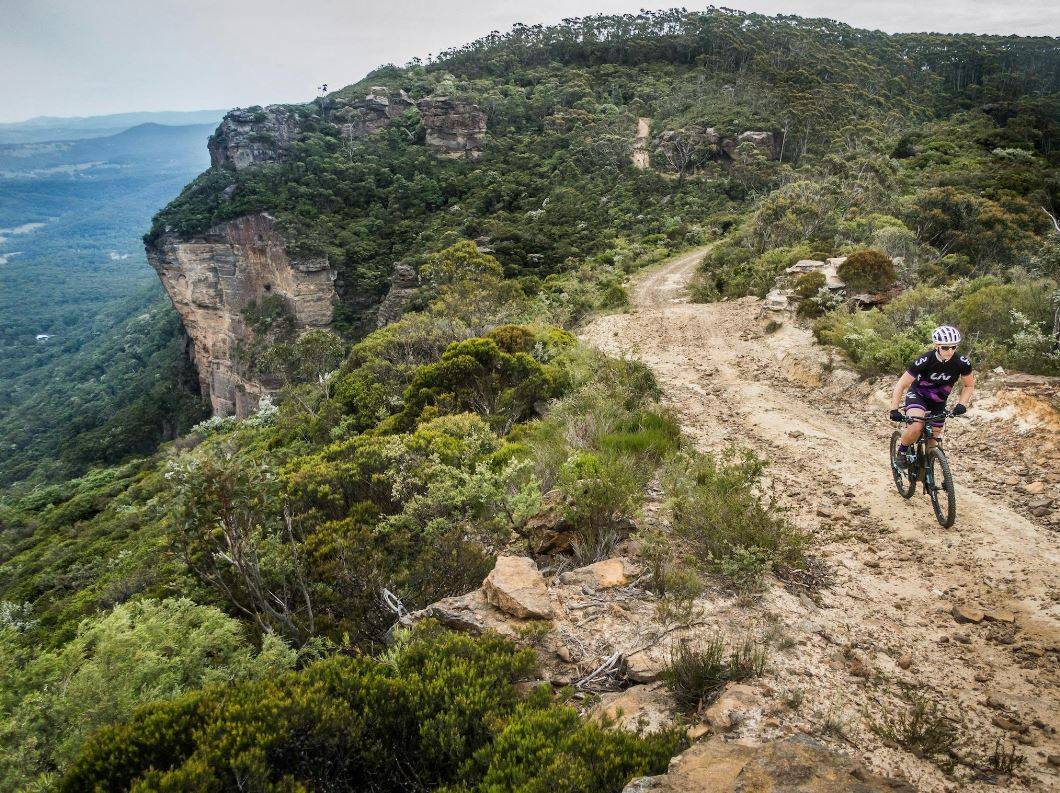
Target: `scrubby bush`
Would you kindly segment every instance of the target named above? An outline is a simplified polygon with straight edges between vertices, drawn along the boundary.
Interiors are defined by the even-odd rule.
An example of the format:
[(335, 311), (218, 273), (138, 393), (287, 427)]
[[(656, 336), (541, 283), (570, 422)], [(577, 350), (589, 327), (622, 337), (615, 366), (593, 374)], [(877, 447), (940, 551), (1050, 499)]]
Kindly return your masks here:
[(763, 673), (766, 663), (766, 648), (748, 639), (730, 650), (721, 636), (713, 636), (702, 642), (681, 641), (672, 648), (669, 661), (662, 673), (662, 678), (673, 695), (679, 708), (687, 712), (693, 712), (707, 705), (720, 694), (726, 684), (759, 676)]
[[(296, 654), (274, 635), (264, 635), (260, 651), (253, 648), (242, 625), (213, 607), (198, 605), (186, 598), (159, 601), (147, 600), (126, 603), (97, 618), (83, 621), (75, 638), (58, 650), (45, 652), (10, 667), (8, 679), (0, 672), (0, 748), (0, 783), (6, 790), (27, 789), (70, 764), (85, 737), (97, 727), (127, 719), (140, 704), (178, 695), (198, 687), (263, 677), (293, 667)], [(17, 637), (3, 635), (5, 650), (0, 650), (0, 661), (9, 662)]]
[(169, 789), (238, 789), (249, 785), (258, 790), (312, 789), (398, 791), (417, 789), (545, 791), (553, 789), (559, 778), (569, 791), (618, 791), (634, 776), (661, 771), (682, 742), (675, 731), (644, 738), (581, 721), (573, 710), (554, 704), (542, 688), (521, 703), (513, 683), (531, 674), (534, 656), (497, 637), (472, 638), (428, 628), (417, 631), (380, 659), (336, 657), (313, 664), (304, 670), (223, 690), (209, 689), (140, 710), (131, 721), (98, 732), (63, 781), (61, 790), (124, 790), (136, 784)]
[(896, 279), (896, 274), (891, 259), (880, 251), (872, 249), (864, 249), (851, 253), (838, 268), (837, 275), (845, 284), (848, 292), (881, 292), (893, 285)]
[(669, 461), (664, 472), (663, 484), (674, 532), (689, 549), (700, 565), (724, 576), (745, 591), (760, 588), (764, 575), (775, 567), (785, 567), (798, 564), (802, 559), (807, 540), (771, 503), (761, 501), (755, 489), (764, 466), (763, 462), (748, 451), (739, 455), (731, 451), (721, 459), (698, 453), (680, 453)]
[(800, 275), (795, 278), (792, 284), (794, 294), (800, 299), (805, 300), (814, 297), (820, 289), (824, 287), (826, 283), (826, 278), (824, 274), (818, 271), (812, 271)]
[(809, 258), (813, 250), (807, 243), (771, 249), (756, 256), (744, 248), (721, 244), (713, 249), (705, 256), (700, 265), (700, 270), (691, 288), (692, 299), (704, 302), (725, 297), (739, 297), (749, 295), (764, 296), (788, 267), (803, 259)]

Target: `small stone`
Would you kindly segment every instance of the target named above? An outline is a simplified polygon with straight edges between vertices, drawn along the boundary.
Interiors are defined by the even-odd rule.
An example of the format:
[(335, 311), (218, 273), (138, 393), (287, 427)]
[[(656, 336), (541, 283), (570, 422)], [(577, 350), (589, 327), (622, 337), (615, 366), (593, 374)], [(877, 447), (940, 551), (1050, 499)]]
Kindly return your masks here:
[(689, 740), (694, 741), (706, 734), (710, 732), (710, 728), (707, 724), (699, 723), (688, 727), (686, 734)]
[(1016, 623), (1016, 617), (1014, 613), (1006, 610), (985, 610), (983, 613), (984, 619), (988, 621), (1006, 623)]
[(954, 605), (951, 611), (951, 613), (955, 620), (960, 623), (979, 623), (983, 621), (984, 617), (984, 612), (978, 609), (966, 606)]
[(994, 725), (1001, 729), (1011, 732), (1022, 732), (1024, 728), (1016, 722), (997, 713), (991, 720)]
[(853, 676), (867, 679), (872, 677), (872, 671), (870, 666), (863, 658), (856, 654), (853, 654), (849, 661), (850, 672)]
[(573, 571), (577, 579), (592, 584), (599, 590), (622, 586), (629, 582), (629, 576), (632, 571), (630, 563), (622, 558), (611, 558), (591, 564)]
[(992, 675), (988, 673), (980, 672), (975, 674), (974, 678), (976, 682), (983, 683), (988, 681), (991, 679)]
[(1060, 767), (1060, 754), (1050, 754), (1047, 759), (1047, 763), (1051, 766), (1056, 767)]
[(626, 673), (631, 680), (643, 683), (652, 682), (658, 680), (661, 674), (664, 664), (649, 655), (644, 651), (639, 651), (626, 657)]
[(1023, 485), (1022, 489), (1029, 494), (1036, 495), (1043, 493), (1046, 487), (1045, 483), (1040, 481), (1033, 481)]
[(880, 561), (875, 559), (868, 559), (864, 561), (864, 566), (871, 568), (876, 569), (880, 568)]
[(760, 707), (757, 693), (752, 687), (742, 684), (731, 684), (725, 690), (705, 712), (704, 717), (707, 723), (717, 732), (727, 732), (746, 719), (752, 710)]
[(1035, 747), (1039, 745), (1039, 740), (1029, 733), (1022, 733), (1017, 735), (1016, 740), (1020, 743), (1028, 746)]
[(568, 663), (572, 663), (572, 656), (570, 650), (565, 646), (561, 646), (556, 650), (556, 654), (563, 662)]
[(1006, 707), (1004, 702), (994, 695), (988, 695), (986, 699), (986, 705), (989, 707), (1000, 710), (1005, 710)]
[(968, 634), (964, 633), (955, 633), (953, 639), (962, 644), (966, 644), (966, 645), (971, 643), (971, 638)]
[(912, 657), (910, 653), (905, 653), (898, 659), (897, 663), (898, 667), (904, 670), (908, 670), (912, 663)]

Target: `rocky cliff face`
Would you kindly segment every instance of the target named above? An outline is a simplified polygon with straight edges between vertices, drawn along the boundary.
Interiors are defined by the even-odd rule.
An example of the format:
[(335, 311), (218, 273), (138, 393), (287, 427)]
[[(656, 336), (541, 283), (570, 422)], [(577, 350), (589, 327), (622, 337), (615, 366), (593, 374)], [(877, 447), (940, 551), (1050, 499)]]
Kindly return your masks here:
[(294, 318), (296, 331), (326, 327), (331, 323), (335, 274), (325, 258), (296, 259), (289, 257), (284, 240), (275, 229), (272, 218), (264, 213), (244, 217), (215, 226), (203, 235), (186, 241), (166, 233), (148, 247), (147, 255), (171, 299), (192, 342), (192, 357), (198, 371), (202, 393), (209, 398), (214, 414), (244, 417), (255, 409), (261, 396), (268, 391), (268, 385), (249, 377), (239, 359), (239, 345), (250, 341), (254, 333), (248, 328), (241, 312), (247, 305), (273, 295), (282, 297)]
[(212, 167), (230, 165), (239, 170), (252, 165), (275, 161), (281, 158), (288, 149), (298, 133), (298, 118), (294, 112), (282, 105), (274, 105), (263, 108), (236, 109), (227, 114), (208, 143)]
[[(292, 258), (270, 215), (261, 213), (219, 224), (197, 238), (183, 239), (166, 232), (148, 246), (147, 255), (181, 317), (192, 345), (191, 357), (198, 371), (202, 393), (209, 398), (214, 414), (244, 417), (254, 410), (270, 384), (252, 376), (240, 358), (240, 350), (254, 338), (241, 313), (250, 303), (271, 296), (281, 296), (292, 314), (297, 332), (331, 325), (337, 274), (325, 258)], [(241, 169), (285, 159), (299, 135), (301, 119), (322, 114), (342, 129), (342, 135), (357, 139), (371, 134), (416, 106), (426, 129), (426, 145), (438, 156), (475, 160), (481, 155), (486, 127), (486, 116), (475, 104), (434, 96), (414, 103), (404, 91), (374, 86), (364, 98), (332, 97), (320, 105), (290, 106), (281, 105), (235, 110), (227, 114), (208, 144), (212, 166)], [(397, 263), (390, 291), (379, 308), (379, 325), (398, 319), (415, 293), (416, 274), (410, 267)], [(343, 295), (344, 302), (359, 315), (370, 317), (379, 299), (378, 295)]]
[(363, 137), (376, 131), (414, 106), (413, 102), (403, 90), (392, 91), (384, 87), (372, 87), (368, 95), (362, 99), (336, 99), (329, 115), (329, 119), (340, 126), (344, 136), (356, 138)]
[(443, 97), (428, 97), (417, 102), (422, 122), (427, 131), (426, 143), (437, 155), (453, 158), (479, 159), (482, 153), (486, 128), (486, 115), (478, 106), (467, 102)]

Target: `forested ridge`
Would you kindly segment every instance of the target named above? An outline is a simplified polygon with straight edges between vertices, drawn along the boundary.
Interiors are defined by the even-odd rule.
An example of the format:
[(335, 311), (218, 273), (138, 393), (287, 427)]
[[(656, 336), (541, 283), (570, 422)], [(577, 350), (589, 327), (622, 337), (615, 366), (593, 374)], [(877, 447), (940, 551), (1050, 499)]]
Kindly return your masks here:
[[(283, 159), (242, 169), (211, 167), (157, 215), (144, 240), (200, 234), (219, 222), (262, 210), (274, 216), (293, 254), (324, 255), (339, 274), (333, 329), (291, 335), (282, 302), (255, 305), (245, 316), (261, 343), (246, 352), (258, 372), (285, 385), (249, 419), (212, 418), (151, 453), (71, 479), (11, 487), (0, 498), (0, 782), (12, 789), (237, 789), (250, 779), (261, 790), (540, 790), (619, 791), (633, 776), (661, 772), (687, 739), (676, 731), (639, 736), (586, 721), (576, 692), (516, 685), (534, 678), (534, 622), (519, 642), (453, 634), (429, 622), (396, 630), (384, 589), (411, 611), (477, 588), (500, 554), (531, 555), (534, 519), (558, 509), (573, 542), (538, 559), (555, 572), (609, 557), (659, 487), (680, 538), (634, 537), (673, 556), (644, 559), (661, 613), (674, 615), (709, 585), (753, 596), (775, 575), (803, 566), (812, 541), (760, 498), (763, 462), (750, 455), (697, 453), (664, 406), (650, 370), (589, 350), (572, 335), (588, 316), (627, 307), (627, 276), (682, 250), (710, 244), (692, 290), (697, 300), (714, 301), (790, 287), (797, 317), (866, 373), (895, 371), (924, 346), (924, 328), (943, 319), (962, 325), (979, 362), (1046, 374), (1060, 374), (1055, 328), (1060, 248), (1060, 39), (872, 32), (833, 22), (709, 9), (592, 17), (496, 33), (425, 62), (382, 66), (357, 83), (291, 109), (299, 131)], [(415, 108), (363, 139), (344, 136), (334, 113), (375, 86), (472, 102), (486, 113), (487, 131), (479, 160), (434, 157)], [(414, 267), (419, 281), (409, 314), (379, 330), (365, 306), (381, 299), (397, 262)], [(835, 293), (814, 280), (787, 282), (783, 271), (797, 261), (846, 257), (847, 292)], [(649, 168), (633, 165), (634, 136), (639, 118), (650, 119)], [(177, 343), (164, 317), (144, 315), (166, 345)], [(769, 148), (738, 140), (747, 131), (771, 135)], [(854, 305), (858, 290), (887, 300)]]

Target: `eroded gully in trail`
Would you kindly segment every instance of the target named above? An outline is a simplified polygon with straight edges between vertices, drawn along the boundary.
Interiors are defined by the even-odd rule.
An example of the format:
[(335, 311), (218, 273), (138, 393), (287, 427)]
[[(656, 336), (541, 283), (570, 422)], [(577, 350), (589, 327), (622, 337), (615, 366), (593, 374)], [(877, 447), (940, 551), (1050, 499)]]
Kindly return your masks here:
[[(631, 313), (600, 317), (585, 329), (583, 338), (606, 353), (634, 357), (651, 367), (684, 429), (704, 451), (748, 445), (769, 461), (767, 487), (799, 526), (809, 533), (835, 579), (816, 602), (785, 591), (779, 583), (747, 609), (748, 622), (766, 616), (783, 622), (797, 644), (776, 657), (763, 686), (778, 698), (797, 689), (806, 693), (799, 713), (783, 713), (739, 737), (755, 740), (794, 730), (809, 732), (846, 751), (856, 750), (877, 770), (906, 777), (922, 790), (957, 789), (934, 765), (884, 742), (870, 729), (873, 718), (904, 708), (910, 691), (920, 691), (963, 717), (969, 750), (1003, 737), (1027, 756), (1022, 780), (1005, 783), (1035, 789), (1060, 789), (1050, 756), (1060, 753), (1055, 731), (1060, 728), (1060, 571), (1057, 534), (990, 495), (978, 492), (957, 438), (1007, 432), (1003, 422), (970, 422), (947, 429), (955, 441), (951, 455), (958, 490), (958, 518), (952, 530), (942, 530), (920, 490), (909, 503), (897, 496), (887, 465), (885, 404), (813, 342), (811, 333), (788, 322), (771, 334), (764, 334), (758, 299), (707, 304), (687, 303), (682, 292), (703, 250), (678, 257), (641, 276), (633, 286)], [(982, 622), (958, 622), (955, 606), (987, 612)], [(978, 781), (961, 789), (997, 789)]]

